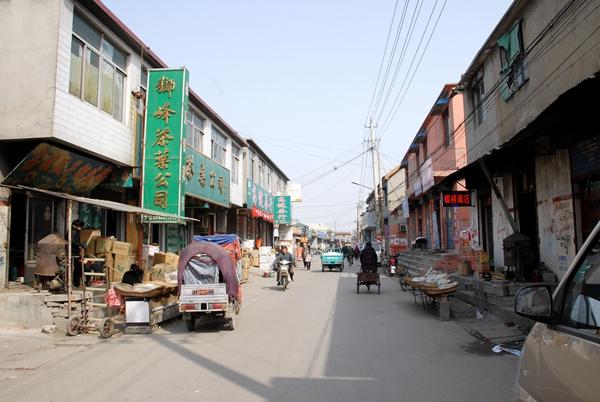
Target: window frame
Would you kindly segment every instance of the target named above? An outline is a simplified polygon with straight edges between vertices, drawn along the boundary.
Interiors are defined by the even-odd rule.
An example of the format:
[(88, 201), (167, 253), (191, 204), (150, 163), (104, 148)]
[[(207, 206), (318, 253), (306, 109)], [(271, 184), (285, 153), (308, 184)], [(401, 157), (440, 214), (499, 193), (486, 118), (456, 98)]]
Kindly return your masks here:
[(481, 69), (477, 74), (475, 78), (472, 82), (471, 89), (471, 98), (475, 120), (475, 125), (476, 127), (482, 124), (485, 118), (483, 107), (484, 100), (485, 96), (485, 90), (483, 76), (483, 72)]
[[(211, 131), (211, 158), (216, 162), (225, 167), (227, 155), (227, 137), (216, 127), (212, 124)], [(221, 140), (217, 142), (215, 139)]]
[[(198, 112), (192, 107), (189, 107), (186, 116), (187, 135), (186, 140), (186, 145), (198, 152), (203, 153), (204, 147), (204, 142), (205, 130), (207, 119), (205, 118)], [(201, 123), (200, 125), (196, 125), (198, 119)]]
[(231, 162), (231, 182), (234, 184), (239, 185), (239, 171), (241, 155), (241, 147), (234, 143), (232, 143)]
[[(73, 10), (73, 22), (71, 25), (71, 47), (74, 39), (82, 45), (82, 58), (81, 69), (79, 75), (80, 79), (79, 92), (77, 95), (71, 92), (71, 65), (69, 71), (69, 88), (68, 93), (93, 106), (100, 111), (110, 116), (120, 122), (125, 123), (125, 98), (127, 83), (127, 67), (129, 60), (129, 54), (119, 45), (85, 14), (77, 9)], [(86, 60), (87, 52), (94, 54), (98, 57), (98, 68), (96, 104), (87, 100), (85, 96), (85, 82), (87, 75), (87, 64)], [(102, 67), (106, 64), (112, 68), (112, 90), (113, 92), (111, 97), (112, 113), (105, 112), (102, 106), (102, 97), (103, 93), (102, 86)], [(80, 19), (92, 29), (98, 32), (100, 37), (100, 50), (87, 41), (79, 34), (75, 32), (74, 21), (76, 16)], [(107, 43), (108, 45), (122, 54), (124, 58), (124, 67), (120, 66), (110, 58), (106, 53), (101, 50), (103, 43)], [(123, 76), (122, 80), (121, 97), (120, 102), (115, 102), (116, 97), (115, 94), (118, 80), (117, 74)], [(120, 105), (120, 111), (116, 114), (117, 105)], [(72, 51), (70, 53), (70, 61), (73, 56)]]
[(446, 108), (442, 113), (442, 121), (444, 133), (444, 143), (447, 148), (450, 144), (451, 133), (450, 124), (450, 117), (449, 108)]
[[(584, 254), (577, 259), (575, 268), (571, 270), (568, 278), (565, 282), (557, 296), (555, 311), (556, 317), (556, 325), (552, 327), (556, 330), (599, 344), (600, 344), (600, 323), (596, 334), (590, 333), (590, 329), (582, 328), (578, 328), (567, 322), (566, 315), (570, 316), (571, 310), (567, 311), (570, 306), (567, 306), (567, 298), (569, 291), (576, 280), (579, 272), (583, 265), (587, 260), (594, 248), (600, 247), (600, 231), (598, 231), (592, 239)], [(596, 269), (600, 270), (600, 266)]]

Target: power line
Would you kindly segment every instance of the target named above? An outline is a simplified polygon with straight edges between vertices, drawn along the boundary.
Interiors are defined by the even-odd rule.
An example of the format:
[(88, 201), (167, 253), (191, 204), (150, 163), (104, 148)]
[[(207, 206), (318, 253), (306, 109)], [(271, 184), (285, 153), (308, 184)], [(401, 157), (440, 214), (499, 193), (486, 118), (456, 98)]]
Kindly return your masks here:
[[(382, 131), (380, 138), (384, 135), (387, 129), (393, 120), (398, 110), (408, 91), (417, 72), (428, 47), (435, 32), (438, 24), (446, 5), (447, 0), (445, 0), (441, 8), (435, 23), (431, 31), (425, 46), (422, 52), (418, 62), (406, 87), (404, 88), (404, 85), (414, 62), (415, 58), (418, 53), (418, 49), (415, 53), (401, 87), (395, 99), (391, 109), (384, 122)], [(398, 103), (398, 101), (401, 93), (402, 97)], [(403, 95), (401, 89), (405, 89)]]
[[(394, 22), (398, 4), (398, 0), (396, 0), (392, 17), (388, 31), (386, 42), (379, 69), (375, 86), (373, 90), (372, 96), (367, 115), (365, 118), (365, 122), (370, 115), (373, 104), (381, 75), (381, 73), (384, 63), (387, 52), (390, 37)], [(405, 10), (406, 8), (406, 3), (405, 4)]]
[[(405, 16), (405, 12), (408, 7), (409, 2), (407, 1), (404, 8), (400, 23), (399, 23), (397, 28), (393, 46), (389, 56), (383, 80), (379, 90), (373, 111), (375, 115), (379, 107), (379, 103), (381, 100), (383, 92), (387, 84), (387, 81), (391, 67), (395, 57), (395, 54), (403, 25)], [(413, 19), (414, 17), (414, 10), (413, 12)]]

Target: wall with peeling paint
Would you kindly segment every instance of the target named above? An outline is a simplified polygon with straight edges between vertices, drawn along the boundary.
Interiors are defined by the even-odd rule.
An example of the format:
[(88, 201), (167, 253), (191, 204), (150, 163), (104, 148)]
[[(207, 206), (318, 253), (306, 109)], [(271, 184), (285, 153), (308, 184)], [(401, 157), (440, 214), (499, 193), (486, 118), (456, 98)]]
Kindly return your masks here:
[(576, 254), (575, 241), (575, 230), (569, 155), (568, 150), (560, 150), (551, 155), (537, 156), (536, 161), (536, 173), (538, 228), (540, 239), (540, 260), (560, 278), (562, 277)]

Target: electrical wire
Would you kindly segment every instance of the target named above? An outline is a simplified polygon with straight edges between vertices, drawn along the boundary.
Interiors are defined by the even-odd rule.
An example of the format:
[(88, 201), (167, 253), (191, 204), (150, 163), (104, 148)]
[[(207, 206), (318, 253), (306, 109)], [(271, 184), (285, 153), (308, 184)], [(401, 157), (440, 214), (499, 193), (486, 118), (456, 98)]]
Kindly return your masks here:
[[(440, 10), (435, 23), (431, 31), (425, 46), (420, 56), (417, 64), (406, 87), (404, 85), (414, 62), (415, 58), (418, 53), (418, 48), (415, 54), (399, 91), (390, 110), (390, 112), (385, 119), (385, 121), (382, 126), (382, 131), (380, 135), (380, 139), (384, 135), (397, 113), (401, 104), (409, 90), (415, 76), (419, 69), (420, 65), (432, 39), (444, 10), (448, 0), (445, 0)], [(398, 100), (402, 94), (401, 100)], [(403, 88), (405, 92), (402, 92)]]
[[(367, 115), (364, 120), (367, 121), (371, 113), (371, 108), (372, 108), (381, 75), (381, 73), (385, 60), (387, 52), (392, 29), (393, 27), (396, 13), (398, 4), (398, 0), (396, 0), (392, 17), (388, 31), (384, 52), (382, 56), (375, 86), (373, 90), (372, 96)], [(405, 2), (405, 10), (406, 8), (408, 2)]]

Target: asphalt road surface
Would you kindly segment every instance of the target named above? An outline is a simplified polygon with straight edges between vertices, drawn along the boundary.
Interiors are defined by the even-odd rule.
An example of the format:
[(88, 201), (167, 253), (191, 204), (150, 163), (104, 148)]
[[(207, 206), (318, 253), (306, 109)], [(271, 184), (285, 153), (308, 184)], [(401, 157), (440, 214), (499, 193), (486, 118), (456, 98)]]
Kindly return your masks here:
[[(413, 303), (412, 294), (402, 292), (396, 280), (382, 276), (381, 294), (362, 286), (360, 294), (356, 293), (356, 264), (341, 272), (322, 272), (316, 257), (311, 272), (298, 267), (294, 283), (283, 293), (272, 278), (253, 277), (244, 288), (244, 303), (233, 332), (214, 324), (200, 325), (190, 334), (182, 321), (173, 321), (149, 335), (117, 335), (107, 340), (99, 340), (93, 335), (83, 335), (62, 340), (52, 346), (44, 344), (21, 358), (1, 363), (0, 400), (23, 401), (383, 401), (510, 401), (519, 358), (511, 355), (497, 355), (484, 348), (473, 347), (478, 341), (454, 321), (442, 322)], [(10, 347), (34, 348), (23, 339)]]

